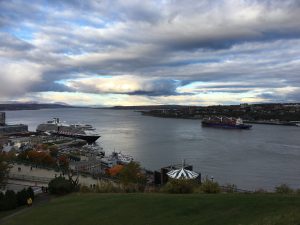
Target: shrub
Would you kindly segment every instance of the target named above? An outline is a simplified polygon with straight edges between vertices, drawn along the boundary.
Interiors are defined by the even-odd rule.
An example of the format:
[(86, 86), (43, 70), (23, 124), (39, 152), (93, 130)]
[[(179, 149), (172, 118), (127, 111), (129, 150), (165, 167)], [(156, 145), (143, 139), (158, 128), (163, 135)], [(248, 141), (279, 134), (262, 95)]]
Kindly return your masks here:
[(16, 195), (14, 191), (7, 190), (5, 194), (4, 195), (1, 191), (0, 194), (0, 210), (9, 210), (14, 209), (18, 206), (26, 205), (27, 204), (27, 200), (30, 196), (31, 197), (33, 201), (34, 197), (34, 194), (32, 189), (30, 188), (19, 191)]
[(122, 193), (123, 191), (123, 189), (118, 185), (112, 182), (107, 181), (103, 181), (101, 182), (97, 185), (96, 186), (95, 191), (98, 193)]
[(237, 192), (237, 186), (234, 184), (226, 184), (228, 185), (224, 186), (224, 191), (228, 193), (232, 193)]
[(33, 200), (35, 199), (33, 198), (35, 198), (33, 189), (32, 189), (30, 186), (27, 190), (28, 193), (30, 198)]
[(26, 189), (24, 189), (20, 191), (17, 193), (17, 198), (18, 206), (26, 205), (27, 204), (27, 200), (30, 196)]
[(80, 188), (80, 192), (83, 193), (87, 193), (91, 192), (90, 188), (89, 187), (85, 185), (81, 185)]
[(124, 185), (121, 187), (123, 192), (128, 193), (140, 192), (144, 192), (145, 188), (145, 185), (135, 184), (131, 184), (133, 183), (125, 185)]
[(285, 194), (290, 194), (294, 192), (293, 189), (292, 189), (286, 184), (282, 184), (280, 185), (276, 187), (275, 186), (275, 191), (276, 193)]
[(17, 197), (14, 191), (8, 190), (7, 190), (4, 196), (2, 193), (2, 200), (0, 202), (0, 210), (8, 210), (15, 209), (17, 206)]
[(193, 193), (193, 192), (195, 188), (195, 183), (192, 181), (191, 180), (179, 179), (178, 180), (172, 179), (161, 189), (162, 192), (169, 193), (178, 193), (176, 194), (183, 193)]
[(5, 193), (4, 195), (0, 190), (0, 211), (3, 210), (4, 210), (5, 202), (4, 201), (5, 197)]
[(144, 192), (149, 193), (155, 193), (159, 192), (159, 188), (155, 186), (145, 186)]
[(263, 193), (267, 193), (268, 191), (264, 189), (261, 188), (257, 189), (253, 192), (258, 194)]
[(9, 209), (15, 209), (17, 206), (17, 197), (14, 191), (10, 190), (7, 190), (5, 196), (5, 197), (7, 201), (8, 210)]
[(218, 183), (211, 180), (207, 178), (206, 178), (201, 185), (199, 191), (205, 193), (220, 193), (221, 191), (221, 189)]
[(74, 188), (71, 181), (64, 178), (64, 177), (58, 176), (60, 177), (55, 178), (50, 181), (48, 186), (49, 188), (49, 192), (52, 194), (62, 195), (70, 193), (74, 190)]

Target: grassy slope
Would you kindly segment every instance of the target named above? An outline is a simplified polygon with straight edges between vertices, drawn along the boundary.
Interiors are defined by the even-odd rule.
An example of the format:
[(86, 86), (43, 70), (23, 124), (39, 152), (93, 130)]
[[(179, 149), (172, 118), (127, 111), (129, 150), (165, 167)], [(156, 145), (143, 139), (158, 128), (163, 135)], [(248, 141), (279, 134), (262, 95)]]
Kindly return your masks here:
[(157, 225), (162, 224), (166, 225), (170, 224), (174, 225), (195, 224), (219, 225), (251, 224), (255, 225), (266, 224), (270, 225), (274, 224), (295, 225), (300, 225), (300, 195), (247, 194), (191, 195), (138, 194), (75, 194), (68, 196), (53, 200), (48, 204), (34, 208), (3, 223), (13, 225), (17, 224), (28, 225), (48, 225), (52, 224), (59, 225), (94, 225), (98, 224), (109, 225)]

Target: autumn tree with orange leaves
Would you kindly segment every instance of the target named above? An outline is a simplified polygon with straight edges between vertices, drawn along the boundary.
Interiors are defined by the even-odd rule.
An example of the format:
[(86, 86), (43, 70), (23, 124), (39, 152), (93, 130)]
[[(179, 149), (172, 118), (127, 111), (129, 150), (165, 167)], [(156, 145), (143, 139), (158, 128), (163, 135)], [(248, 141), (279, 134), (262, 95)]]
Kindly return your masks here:
[(107, 170), (109, 171), (107, 171), (110, 176), (116, 176), (123, 170), (124, 166), (122, 165), (115, 165), (115, 166), (109, 169)]
[(61, 155), (60, 157), (59, 155), (58, 161), (59, 165), (62, 169), (67, 170), (69, 166), (69, 162), (67, 156), (65, 155)]
[(51, 166), (55, 165), (56, 163), (55, 159), (52, 158), (48, 152), (42, 151), (29, 150), (29, 151), (22, 152), (19, 156), (19, 158), (25, 160), (38, 164), (42, 164), (46, 165)]

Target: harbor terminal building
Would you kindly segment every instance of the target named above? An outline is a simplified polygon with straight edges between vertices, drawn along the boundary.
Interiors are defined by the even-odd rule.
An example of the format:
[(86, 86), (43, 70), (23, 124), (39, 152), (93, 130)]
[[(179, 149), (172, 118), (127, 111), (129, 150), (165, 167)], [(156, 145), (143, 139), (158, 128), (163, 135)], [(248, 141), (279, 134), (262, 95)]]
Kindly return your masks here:
[(17, 134), (24, 133), (28, 132), (28, 126), (24, 124), (16, 124), (10, 125), (6, 124), (6, 116), (5, 112), (0, 112), (0, 136), (3, 136)]

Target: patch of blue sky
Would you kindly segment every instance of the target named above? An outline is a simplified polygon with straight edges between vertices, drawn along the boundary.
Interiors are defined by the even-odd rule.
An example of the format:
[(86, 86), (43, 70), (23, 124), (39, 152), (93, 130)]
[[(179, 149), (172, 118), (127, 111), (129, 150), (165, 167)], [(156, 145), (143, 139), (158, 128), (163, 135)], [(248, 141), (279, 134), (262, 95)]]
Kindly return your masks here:
[(66, 84), (66, 81), (68, 80), (56, 80), (58, 81), (54, 81), (54, 83), (60, 84), (64, 84), (62, 85)]
[(78, 48), (78, 49), (73, 48), (71, 49), (67, 47), (63, 49), (60, 49), (62, 50), (57, 52), (60, 53), (66, 56), (69, 56), (82, 55), (86, 54), (88, 52), (81, 50), (83, 49)]
[(9, 33), (22, 40), (29, 42), (33, 40), (33, 36), (35, 31), (33, 29), (21, 27), (22, 28), (6, 29), (8, 33)]
[(7, 26), (3, 26), (2, 28), (1, 26), (1, 32), (9, 33), (13, 34), (13, 29), (12, 28)]

